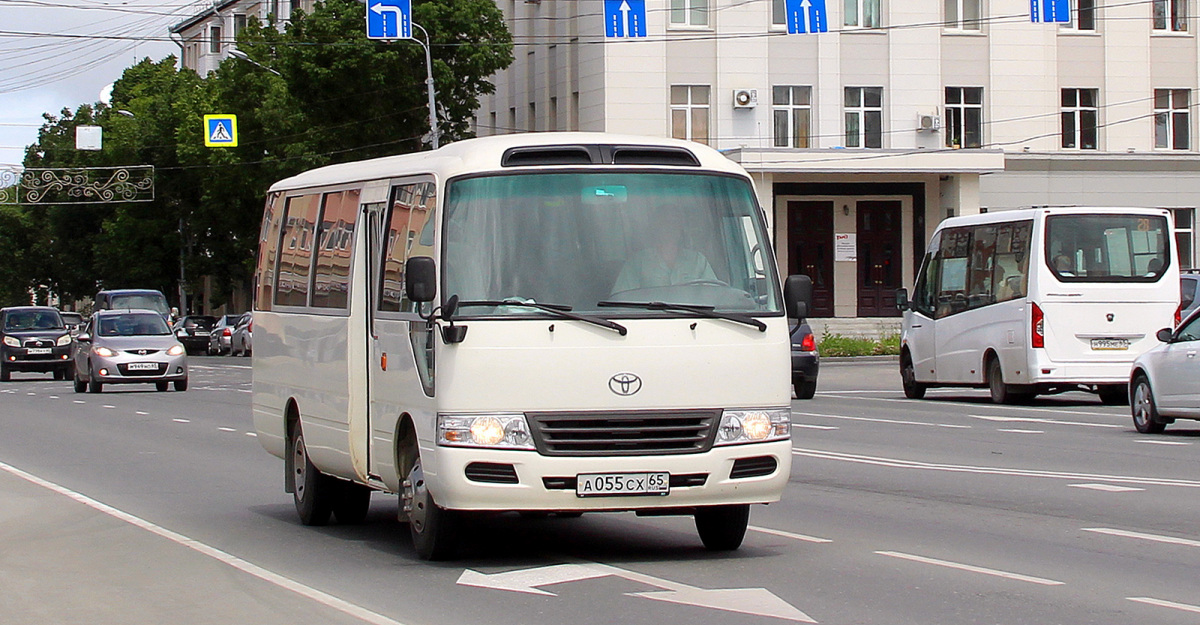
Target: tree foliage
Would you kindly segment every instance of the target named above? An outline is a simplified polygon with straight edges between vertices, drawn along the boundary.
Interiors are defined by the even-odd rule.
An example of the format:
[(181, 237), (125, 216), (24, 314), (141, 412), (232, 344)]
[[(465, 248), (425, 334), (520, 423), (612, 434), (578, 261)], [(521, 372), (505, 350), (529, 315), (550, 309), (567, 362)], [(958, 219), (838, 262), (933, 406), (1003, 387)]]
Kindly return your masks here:
[[(155, 166), (155, 198), (147, 203), (24, 206), (0, 213), (0, 298), (9, 303), (28, 301), (27, 291), (41, 287), (58, 293), (65, 301), (94, 294), (99, 287), (157, 287), (174, 300), (182, 263), (189, 294), (199, 293), (203, 276), (214, 289), (212, 305), (219, 305), (245, 288), (253, 267), (263, 200), (270, 183), (325, 164), (421, 150), (429, 140), (425, 55), (421, 46), (411, 41), (369, 41), (364, 34), (364, 4), (353, 0), (326, 0), (316, 4), (311, 14), (294, 13), (284, 29), (252, 19), (239, 35), (238, 45), (255, 63), (229, 57), (207, 78), (177, 67), (174, 56), (157, 62), (146, 59), (128, 68), (114, 85), (111, 104), (82, 104), (73, 112), (65, 108), (58, 116), (46, 115), (37, 143), (27, 148), (25, 168), (109, 167), (149, 164)], [(481, 95), (494, 91), (487, 78), (512, 62), (512, 40), (492, 0), (414, 0), (414, 19), (430, 36), (442, 142), (469, 137), (469, 123)], [(239, 141), (237, 148), (205, 148), (202, 118), (205, 114), (237, 114)], [(103, 152), (75, 151), (75, 126), (97, 124), (105, 130)]]

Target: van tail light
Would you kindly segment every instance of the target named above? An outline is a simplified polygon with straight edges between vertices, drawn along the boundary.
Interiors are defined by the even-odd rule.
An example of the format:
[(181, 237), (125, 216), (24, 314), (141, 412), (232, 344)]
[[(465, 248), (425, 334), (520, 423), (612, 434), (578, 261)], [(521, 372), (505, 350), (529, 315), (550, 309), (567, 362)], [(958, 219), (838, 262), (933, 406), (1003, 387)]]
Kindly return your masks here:
[(816, 351), (816, 347), (815, 338), (812, 333), (808, 333), (802, 338), (801, 345), (801, 349), (804, 351)]
[(1044, 314), (1040, 307), (1035, 303), (1031, 303), (1032, 312), (1031, 325), (1031, 346), (1035, 348), (1044, 348)]
[(1177, 309), (1174, 314), (1174, 326), (1178, 326), (1182, 320), (1182, 316), (1183, 304), (1181, 303)]

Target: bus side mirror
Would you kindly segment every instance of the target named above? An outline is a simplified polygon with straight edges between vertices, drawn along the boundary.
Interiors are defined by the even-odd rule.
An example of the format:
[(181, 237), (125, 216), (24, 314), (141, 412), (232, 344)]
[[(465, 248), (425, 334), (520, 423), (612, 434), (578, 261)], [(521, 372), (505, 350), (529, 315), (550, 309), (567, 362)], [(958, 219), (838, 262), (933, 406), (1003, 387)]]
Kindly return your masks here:
[(909, 302), (907, 290), (904, 287), (896, 290), (895, 296), (897, 309), (901, 311), (905, 311), (909, 309)]
[(787, 316), (793, 319), (803, 319), (807, 317), (812, 304), (812, 282), (809, 276), (802, 274), (798, 275), (791, 275), (786, 278), (784, 286), (784, 297)]
[(405, 268), (405, 286), (407, 298), (414, 302), (424, 303), (433, 301), (436, 296), (437, 289), (436, 274), (436, 265), (433, 258), (425, 256), (416, 256), (408, 259)]

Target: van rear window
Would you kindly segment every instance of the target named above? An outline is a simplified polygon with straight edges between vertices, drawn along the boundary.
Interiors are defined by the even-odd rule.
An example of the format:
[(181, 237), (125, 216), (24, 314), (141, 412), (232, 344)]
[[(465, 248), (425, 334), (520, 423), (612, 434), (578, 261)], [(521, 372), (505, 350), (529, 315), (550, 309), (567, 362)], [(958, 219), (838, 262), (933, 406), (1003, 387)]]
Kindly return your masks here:
[(1170, 262), (1170, 232), (1166, 216), (1142, 215), (1074, 214), (1047, 217), (1046, 263), (1057, 278), (1064, 282), (1155, 282), (1162, 276)]

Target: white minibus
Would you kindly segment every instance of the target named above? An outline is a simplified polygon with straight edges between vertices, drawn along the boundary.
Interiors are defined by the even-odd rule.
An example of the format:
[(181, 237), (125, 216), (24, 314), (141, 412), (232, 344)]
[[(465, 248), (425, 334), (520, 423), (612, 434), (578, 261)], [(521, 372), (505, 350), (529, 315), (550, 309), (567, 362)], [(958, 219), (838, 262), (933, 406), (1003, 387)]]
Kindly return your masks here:
[(1155, 331), (1178, 320), (1180, 299), (1179, 272), (1170, 212), (1164, 209), (1055, 207), (1014, 210), (945, 219), (933, 233), (910, 298), (902, 288), (897, 301), (903, 313), (900, 366), (904, 392), (908, 398), (922, 398), (929, 386), (986, 386), (996, 404), (1025, 400), (1037, 395), (1082, 389), (1096, 392), (1104, 403), (1125, 403), (1132, 360), (1155, 344)]
[(285, 461), (286, 484), (303, 524), (362, 521), (374, 491), (396, 494), (419, 557), (436, 560), (454, 555), (457, 538), (479, 514), (510, 512), (572, 516), (601, 510), (693, 516), (702, 542), (712, 550), (737, 549), (747, 528), (750, 504), (777, 502), (791, 474), (789, 317), (806, 314), (812, 287), (802, 275), (781, 283), (751, 179), (743, 169), (711, 148), (690, 142), (590, 133), (533, 133), (467, 140), (427, 152), (322, 167), (275, 183), (267, 195), (256, 275), (253, 415), (259, 442)]

